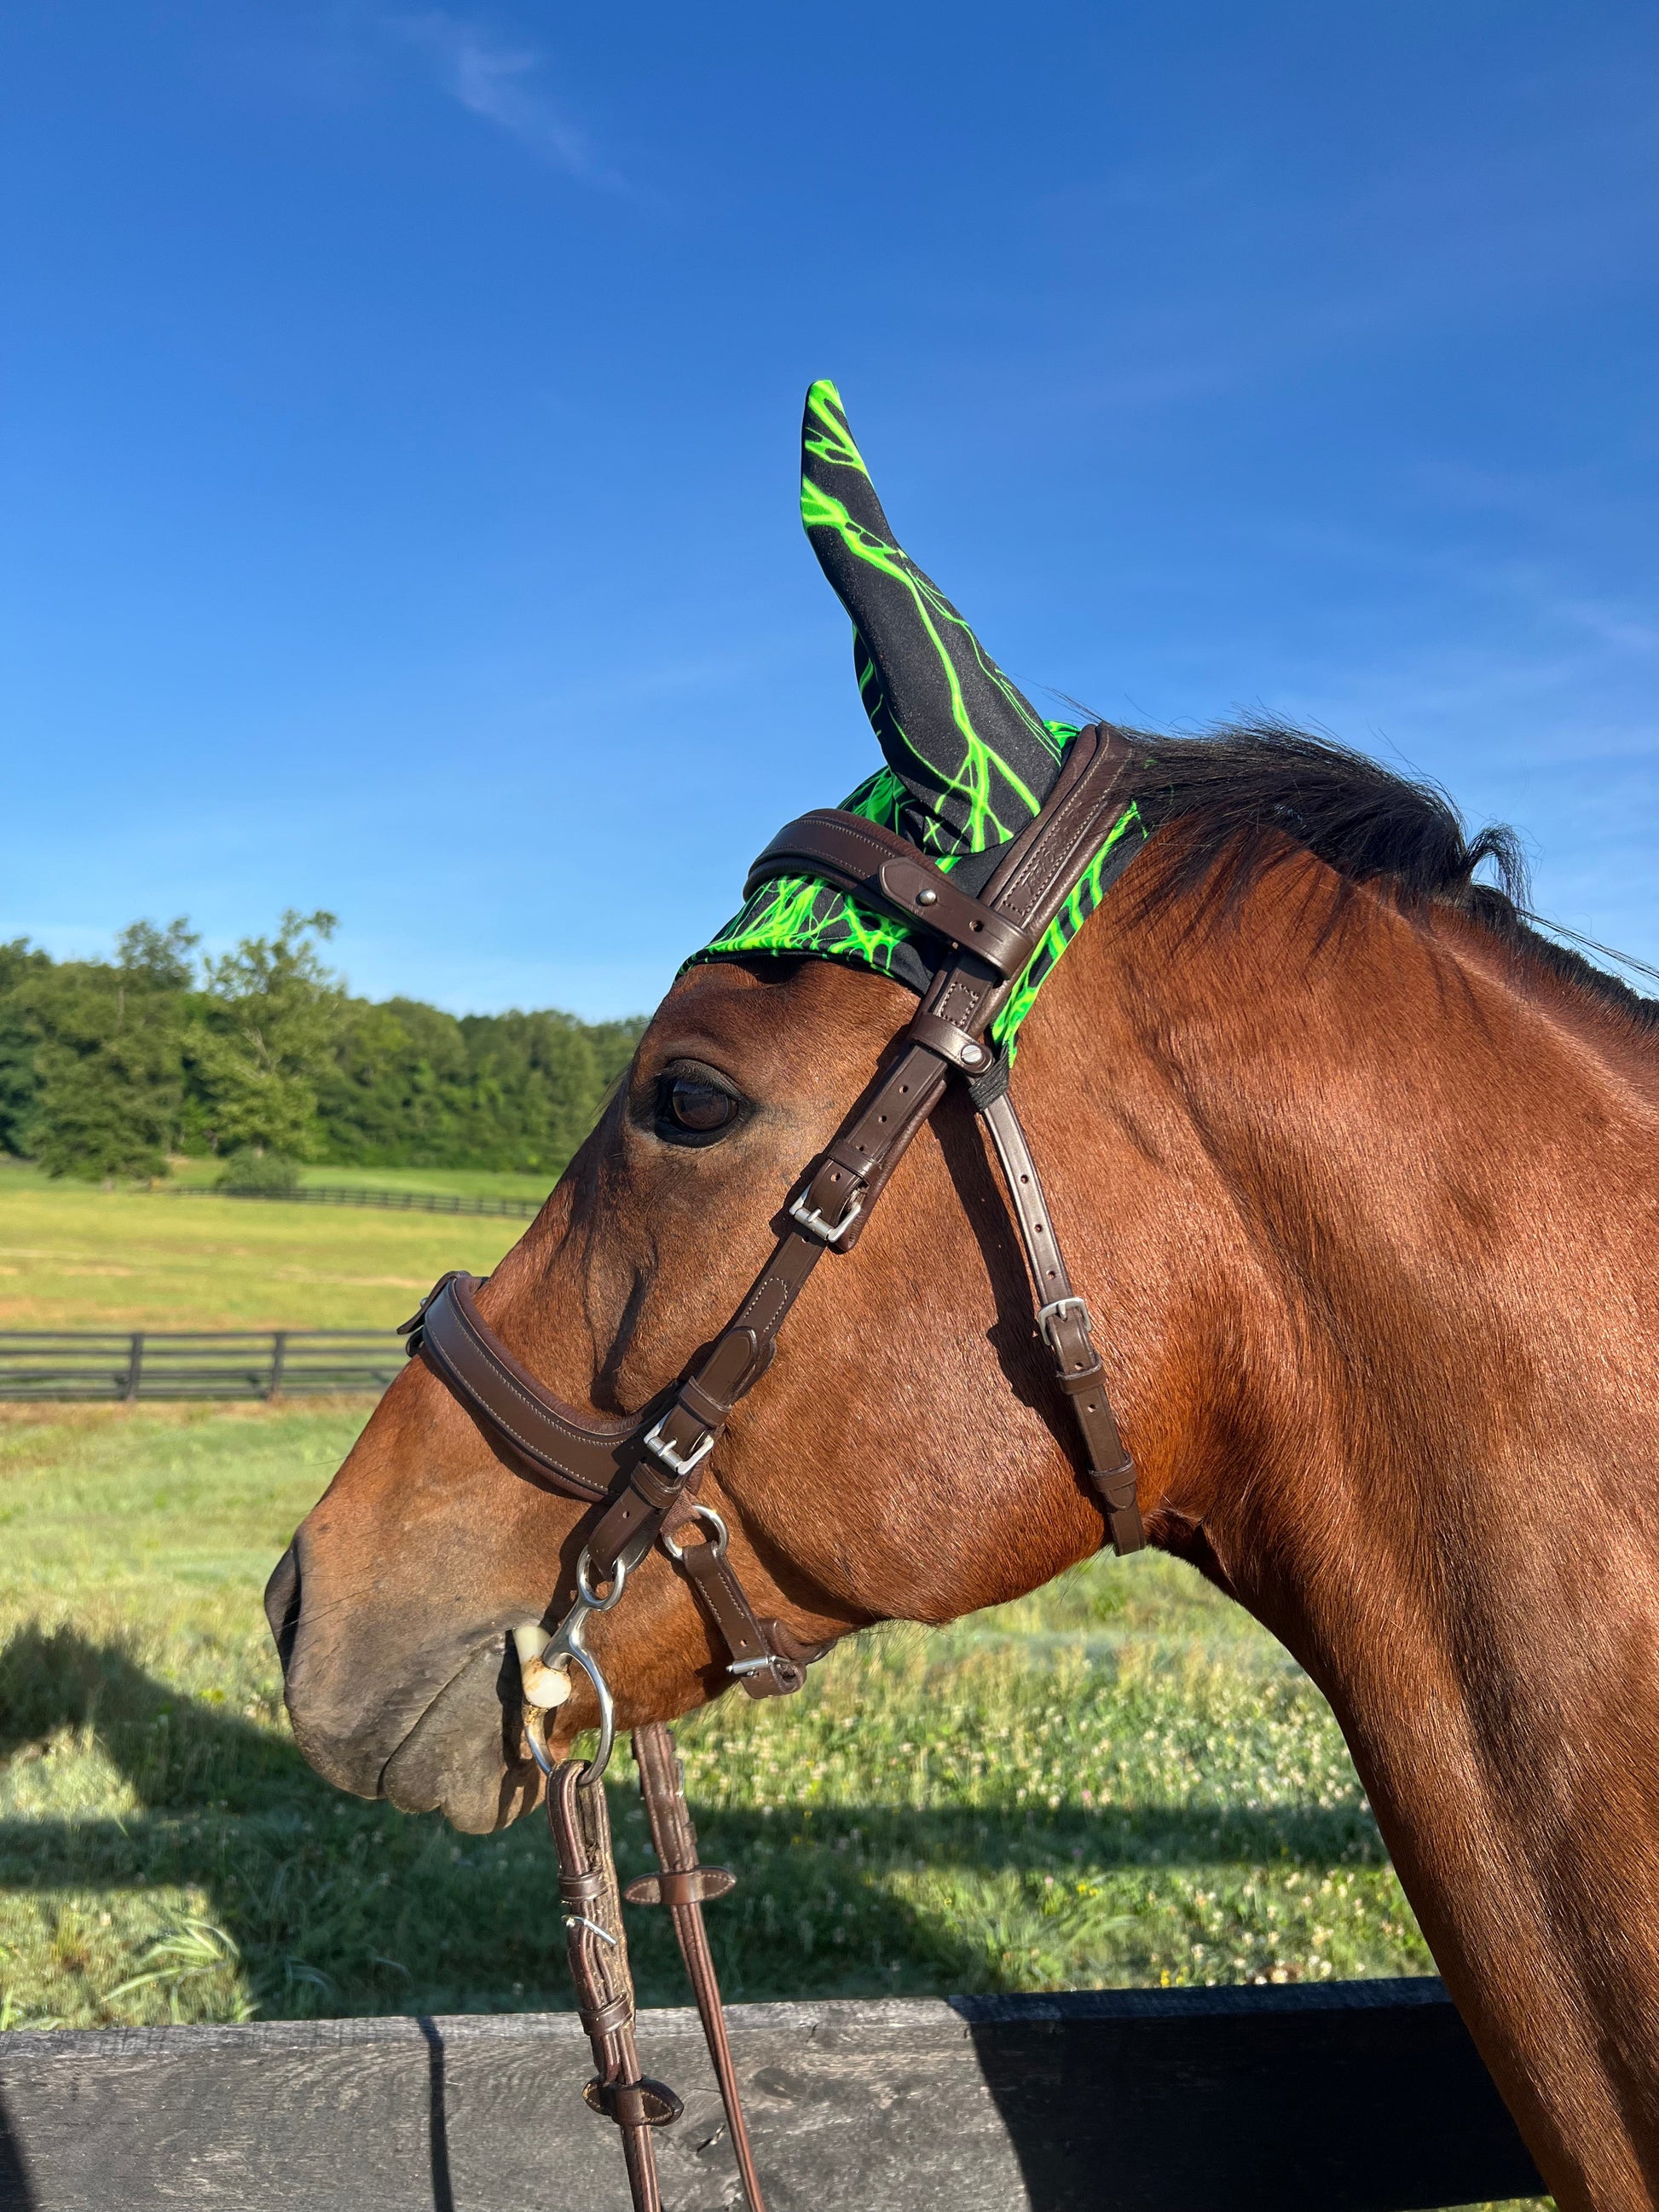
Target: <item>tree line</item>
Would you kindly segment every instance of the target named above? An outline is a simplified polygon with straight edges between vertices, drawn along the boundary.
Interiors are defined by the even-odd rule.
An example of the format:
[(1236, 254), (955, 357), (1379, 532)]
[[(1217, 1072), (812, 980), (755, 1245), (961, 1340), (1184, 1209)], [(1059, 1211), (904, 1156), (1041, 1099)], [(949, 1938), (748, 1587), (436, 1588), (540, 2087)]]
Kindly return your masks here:
[(184, 919), (164, 927), (140, 921), (122, 933), (112, 960), (56, 960), (23, 939), (0, 946), (0, 1148), (58, 1175), (96, 1179), (163, 1176), (174, 1156), (222, 1156), (232, 1182), (281, 1182), (299, 1161), (362, 1166), (467, 1167), (557, 1175), (595, 1119), (608, 1089), (629, 1063), (642, 1020), (586, 1024), (556, 1010), (459, 1018), (411, 999), (374, 1002), (351, 996), (324, 957), (335, 917), (289, 912), (273, 936), (247, 938), (223, 956), (204, 956)]

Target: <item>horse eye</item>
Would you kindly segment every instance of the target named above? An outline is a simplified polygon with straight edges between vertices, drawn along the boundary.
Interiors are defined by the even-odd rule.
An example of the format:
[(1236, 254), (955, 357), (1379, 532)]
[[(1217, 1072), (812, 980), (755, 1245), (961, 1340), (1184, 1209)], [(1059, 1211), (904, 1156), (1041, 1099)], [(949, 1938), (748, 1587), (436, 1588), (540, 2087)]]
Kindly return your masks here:
[(659, 1133), (672, 1139), (708, 1139), (731, 1126), (738, 1115), (738, 1101), (731, 1093), (714, 1083), (684, 1074), (665, 1084), (659, 1095), (658, 1121)]

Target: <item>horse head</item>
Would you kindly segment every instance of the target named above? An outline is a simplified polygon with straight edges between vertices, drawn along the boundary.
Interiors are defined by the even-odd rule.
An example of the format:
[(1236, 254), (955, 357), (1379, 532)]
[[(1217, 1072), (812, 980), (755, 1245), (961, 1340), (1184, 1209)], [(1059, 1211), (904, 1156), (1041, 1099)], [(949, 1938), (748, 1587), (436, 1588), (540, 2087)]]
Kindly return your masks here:
[[(1033, 1326), (1018, 1248), (966, 1098), (938, 1103), (868, 1221), (804, 1287), (776, 1365), (746, 1376), (695, 1489), (695, 1520), (670, 1555), (714, 1531), (780, 1677), (851, 1630), (885, 1618), (937, 1622), (1031, 1589), (1100, 1545), (1101, 1510), (1078, 1477), (1066, 1407)], [(670, 990), (602, 1118), (527, 1235), (465, 1302), (465, 1317), (515, 1368), (504, 1389), (544, 1393), (593, 1437), (637, 1438), (641, 1414), (706, 1356), (789, 1221), (785, 1203), (883, 1073), (939, 968), (939, 943), (834, 883), (778, 865)], [(568, 1612), (585, 1545), (604, 1514), (503, 1420), (456, 1392), (429, 1321), (427, 1344), (387, 1395), (274, 1576), (267, 1599), (298, 1741), (318, 1768), (343, 1786), (486, 1830), (512, 1819), (540, 1790), (522, 1727), (525, 1629)], [(855, 678), (885, 763), (845, 804), (895, 851), (915, 850), (920, 901), (974, 896), (1060, 783), (1075, 731), (1042, 720), (891, 533), (832, 386), (809, 392), (803, 429), (803, 520), (826, 574), (853, 617)], [(634, 1567), (628, 1602), (587, 1630), (623, 1724), (681, 1713), (732, 1685), (731, 1650), (662, 1550)], [(1004, 1020), (967, 1054), (1011, 1057), (1018, 1019), (1087, 908), (1073, 905), (1000, 981)], [(556, 1747), (596, 1717), (592, 1686), (580, 1679), (552, 1723)], [(1110, 1301), (1119, 1268), (1084, 1224), (1079, 1210), (1093, 1294)], [(1113, 870), (1139, 845), (1133, 807), (1114, 812)]]

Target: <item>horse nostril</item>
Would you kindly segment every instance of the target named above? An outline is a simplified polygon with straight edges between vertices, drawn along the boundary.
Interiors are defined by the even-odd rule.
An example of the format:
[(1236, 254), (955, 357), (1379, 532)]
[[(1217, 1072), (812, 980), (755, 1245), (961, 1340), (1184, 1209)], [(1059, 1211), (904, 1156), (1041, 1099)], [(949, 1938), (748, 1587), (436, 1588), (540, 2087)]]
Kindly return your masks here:
[(274, 1570), (266, 1586), (264, 1599), (265, 1614), (275, 1642), (282, 1670), (286, 1678), (297, 1632), (301, 1612), (301, 1577), (295, 1548), (291, 1545)]

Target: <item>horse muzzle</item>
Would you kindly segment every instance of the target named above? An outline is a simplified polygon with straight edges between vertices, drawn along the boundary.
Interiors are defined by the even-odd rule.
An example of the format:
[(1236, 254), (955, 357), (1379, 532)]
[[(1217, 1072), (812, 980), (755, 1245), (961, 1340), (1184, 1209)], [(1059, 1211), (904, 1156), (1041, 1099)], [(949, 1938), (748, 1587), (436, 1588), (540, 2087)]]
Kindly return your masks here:
[(309, 1610), (306, 1596), (305, 1531), (301, 1531), (270, 1577), (264, 1603), (284, 1676), (285, 1699), (297, 1744), (308, 1763), (330, 1784), (363, 1798), (386, 1798), (406, 1813), (441, 1810), (457, 1829), (477, 1834), (503, 1827), (536, 1800), (540, 1779), (519, 1743), (521, 1698), (517, 1657), (507, 1635), (488, 1627), (423, 1645), (389, 1650), (386, 1620), (367, 1620), (340, 1604)]

